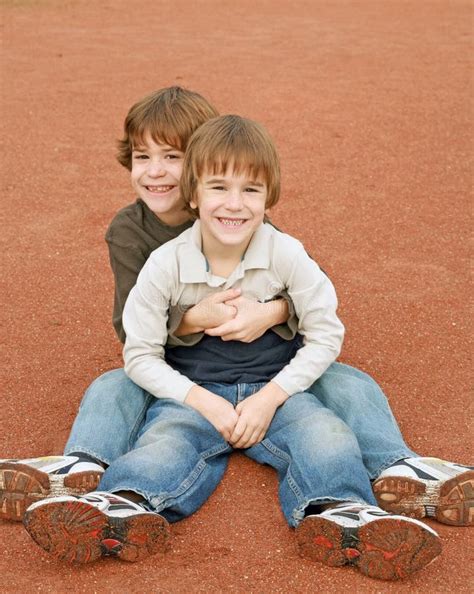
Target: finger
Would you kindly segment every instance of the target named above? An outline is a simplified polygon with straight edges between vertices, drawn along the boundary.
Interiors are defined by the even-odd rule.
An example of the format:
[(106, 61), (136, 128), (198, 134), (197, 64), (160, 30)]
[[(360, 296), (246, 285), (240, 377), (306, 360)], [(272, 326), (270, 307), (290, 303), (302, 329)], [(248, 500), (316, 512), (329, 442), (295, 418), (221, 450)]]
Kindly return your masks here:
[(255, 307), (260, 303), (254, 299), (251, 299), (242, 295), (239, 295), (239, 296), (230, 300), (229, 299), (229, 304), (231, 304), (235, 306), (242, 306)]
[(238, 296), (238, 297), (227, 300), (226, 300), (225, 304), (231, 306), (238, 308), (240, 306), (246, 301), (242, 296)]
[(218, 336), (222, 337), (231, 333), (235, 333), (236, 329), (234, 320), (231, 320), (214, 328), (206, 329), (205, 334), (212, 336)]
[(224, 291), (220, 291), (214, 294), (212, 298), (215, 303), (222, 303), (234, 299), (240, 295), (241, 289), (230, 288)]
[(236, 448), (244, 448), (248, 446), (246, 444), (250, 442), (252, 437), (256, 431), (255, 427), (249, 426), (247, 426), (245, 431), (238, 441), (234, 444), (235, 449)]
[(253, 430), (247, 437), (244, 433), (244, 436), (233, 446), (236, 448), (242, 449), (246, 449), (252, 446), (255, 442), (259, 433), (258, 429), (257, 431)]
[(247, 426), (246, 421), (239, 417), (239, 419), (235, 426), (231, 435), (229, 441), (233, 444), (239, 441), (245, 433)]

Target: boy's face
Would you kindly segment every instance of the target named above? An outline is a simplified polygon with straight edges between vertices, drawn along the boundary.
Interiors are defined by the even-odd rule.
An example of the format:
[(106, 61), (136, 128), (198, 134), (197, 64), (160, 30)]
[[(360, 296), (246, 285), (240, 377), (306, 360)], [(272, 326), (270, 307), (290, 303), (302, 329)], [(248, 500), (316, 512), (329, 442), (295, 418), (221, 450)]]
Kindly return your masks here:
[(190, 218), (189, 214), (184, 210), (184, 203), (180, 197), (179, 186), (183, 163), (184, 153), (177, 149), (168, 145), (154, 142), (150, 136), (146, 136), (144, 146), (134, 146), (132, 154), (131, 184), (136, 193), (159, 218), (166, 224), (175, 226), (184, 222)]
[(190, 202), (191, 208), (198, 208), (204, 249), (209, 248), (216, 253), (224, 246), (235, 249), (243, 254), (256, 230), (264, 220), (267, 191), (266, 183), (261, 179), (252, 179), (247, 173), (235, 174), (230, 167), (225, 173), (217, 174), (204, 174), (197, 184), (197, 201)]

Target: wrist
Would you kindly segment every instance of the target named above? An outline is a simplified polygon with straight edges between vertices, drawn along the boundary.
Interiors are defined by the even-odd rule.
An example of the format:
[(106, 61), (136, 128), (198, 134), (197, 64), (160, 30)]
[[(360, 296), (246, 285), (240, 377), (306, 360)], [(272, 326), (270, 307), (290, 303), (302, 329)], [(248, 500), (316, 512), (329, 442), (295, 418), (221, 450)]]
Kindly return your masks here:
[(278, 325), (283, 324), (287, 322), (289, 318), (289, 308), (287, 300), (283, 298), (280, 298), (273, 301), (275, 305), (275, 321), (274, 325)]
[(271, 399), (277, 407), (282, 405), (290, 396), (279, 386), (275, 382), (271, 381), (261, 390), (265, 393), (265, 397)]
[(191, 388), (188, 392), (185, 398), (184, 403), (188, 405), (197, 410), (199, 410), (199, 405), (202, 404), (203, 396), (205, 397), (207, 393), (205, 389), (196, 384), (191, 387)]
[(187, 311), (183, 316), (180, 324), (176, 331), (176, 336), (180, 336), (198, 333), (204, 331), (203, 327), (198, 325), (194, 315), (196, 305)]

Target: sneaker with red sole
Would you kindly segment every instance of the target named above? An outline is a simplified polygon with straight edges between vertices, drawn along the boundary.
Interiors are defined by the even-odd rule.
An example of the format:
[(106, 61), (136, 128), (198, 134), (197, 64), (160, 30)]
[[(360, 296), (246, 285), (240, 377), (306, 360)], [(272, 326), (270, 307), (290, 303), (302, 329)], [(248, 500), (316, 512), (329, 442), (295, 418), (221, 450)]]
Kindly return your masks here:
[(167, 520), (157, 513), (148, 511), (141, 505), (112, 493), (96, 491), (82, 497), (68, 496), (44, 500), (29, 506), (24, 518), (24, 524), (29, 534), (38, 545), (57, 559), (77, 563), (87, 563), (109, 556), (132, 562), (138, 561), (156, 553), (165, 551), (169, 535)]
[(300, 555), (307, 559), (320, 562), (333, 567), (348, 565), (356, 566), (361, 572), (369, 577), (386, 580), (396, 580), (405, 578), (423, 568), (434, 560), (441, 553), (441, 542), (436, 532), (421, 522), (401, 516), (391, 515), (375, 506), (346, 503), (326, 510), (319, 514), (307, 516), (296, 529), (296, 534)]
[(35, 502), (48, 498), (65, 495), (82, 495), (97, 488), (104, 470), (102, 466), (93, 462), (83, 460), (75, 456), (47, 456), (27, 459), (8, 459), (0, 460), (0, 518), (8, 520), (21, 521), (27, 508)]
[(436, 458), (418, 457), (398, 461), (382, 472), (372, 485), (379, 506), (389, 512), (408, 516), (420, 519), (426, 517), (434, 519), (442, 523), (455, 526), (474, 526), (474, 467), (465, 466)]

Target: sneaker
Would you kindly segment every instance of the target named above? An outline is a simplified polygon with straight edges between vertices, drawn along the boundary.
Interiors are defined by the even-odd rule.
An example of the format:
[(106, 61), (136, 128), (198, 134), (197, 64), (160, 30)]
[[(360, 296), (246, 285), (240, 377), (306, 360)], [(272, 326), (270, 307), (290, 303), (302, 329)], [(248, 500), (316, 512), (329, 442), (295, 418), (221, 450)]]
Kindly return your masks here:
[(431, 517), (442, 523), (457, 526), (466, 526), (474, 524), (474, 467), (465, 466), (434, 458), (423, 458), (419, 457), (401, 460), (384, 470), (373, 484), (373, 489), (379, 505), (385, 510), (393, 513), (405, 515), (416, 518)]
[(401, 516), (391, 515), (375, 506), (346, 503), (324, 511), (320, 514), (307, 516), (297, 528), (296, 534), (301, 556), (334, 567), (348, 564), (356, 566), (364, 574), (370, 577), (387, 580), (395, 580), (404, 578), (431, 563), (441, 553), (441, 542), (436, 532), (421, 522)]
[(113, 556), (131, 562), (140, 560), (148, 556), (165, 550), (168, 537), (168, 522), (157, 513), (148, 511), (140, 505), (117, 495), (106, 492), (95, 491), (84, 496), (67, 496), (44, 500), (31, 505), (25, 513), (24, 524), (32, 539), (46, 551), (58, 559), (78, 563), (92, 562), (103, 556)]
[(85, 461), (76, 456), (49, 456), (29, 459), (16, 460), (12, 459), (0, 460), (0, 518), (10, 520), (21, 521), (27, 508), (33, 503), (46, 498), (71, 494), (80, 495), (96, 489), (100, 481), (104, 468), (98, 464), (89, 461)]

